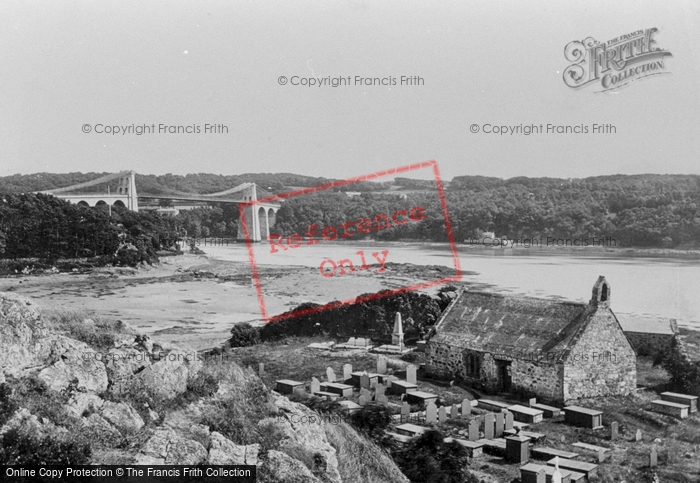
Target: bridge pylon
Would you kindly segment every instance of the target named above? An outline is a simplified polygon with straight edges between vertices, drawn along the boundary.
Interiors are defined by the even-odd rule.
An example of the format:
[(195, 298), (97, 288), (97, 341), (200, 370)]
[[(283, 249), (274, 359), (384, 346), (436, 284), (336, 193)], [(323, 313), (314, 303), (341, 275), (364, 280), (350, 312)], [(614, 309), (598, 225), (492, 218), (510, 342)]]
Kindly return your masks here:
[(127, 196), (127, 209), (137, 212), (139, 211), (135, 179), (135, 173), (133, 170), (126, 173), (126, 175), (119, 178), (117, 190), (117, 194)]

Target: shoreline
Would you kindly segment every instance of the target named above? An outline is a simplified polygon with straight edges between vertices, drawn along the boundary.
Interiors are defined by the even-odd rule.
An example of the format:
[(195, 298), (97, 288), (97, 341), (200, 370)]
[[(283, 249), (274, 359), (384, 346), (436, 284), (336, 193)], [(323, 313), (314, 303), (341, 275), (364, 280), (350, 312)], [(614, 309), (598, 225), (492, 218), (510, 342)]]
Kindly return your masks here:
[[(257, 293), (253, 284), (244, 244), (238, 248), (228, 247), (236, 256), (230, 257), (224, 247), (205, 249), (203, 254), (186, 254), (162, 258), (157, 265), (137, 268), (101, 267), (79, 272), (45, 273), (30, 275), (21, 273), (0, 277), (0, 290), (10, 291), (34, 298), (42, 306), (84, 311), (87, 318), (91, 314), (122, 320), (133, 325), (140, 331), (186, 347), (199, 349), (215, 346), (227, 339), (232, 325), (243, 322), (259, 325), (263, 323)], [(326, 304), (334, 300), (346, 301), (362, 294), (411, 285), (416, 282), (439, 279), (454, 271), (445, 258), (434, 258), (439, 264), (417, 264), (409, 262), (387, 262), (385, 274), (366, 271), (347, 276), (330, 278), (320, 277), (317, 269), (303, 263), (287, 265), (259, 262), (258, 270), (269, 316), (280, 314), (306, 302)], [(463, 271), (464, 279), (450, 284), (471, 289), (518, 295), (518, 291), (481, 273), (485, 265), (492, 266), (491, 254), (518, 251), (537, 257), (544, 256), (543, 250), (519, 249), (467, 249), (459, 250), (460, 256), (472, 254), (483, 262)], [(622, 252), (586, 248), (588, 255), (582, 255), (581, 250), (557, 250), (551, 260), (559, 256), (594, 260), (604, 253), (621, 259)], [(387, 247), (405, 247), (408, 252), (422, 247), (449, 255), (449, 244), (401, 241), (386, 243)], [(542, 287), (536, 288), (530, 296), (549, 299), (574, 300), (570, 297), (554, 296)], [(700, 330), (700, 323), (692, 319), (679, 321), (680, 326), (693, 330)], [(377, 241), (365, 240), (351, 244), (358, 247), (377, 245)], [(618, 313), (644, 316), (643, 310), (625, 310)], [(443, 284), (420, 291), (433, 295)], [(649, 257), (646, 250), (643, 257), (630, 256), (630, 260)], [(533, 258), (532, 263), (543, 265), (539, 260)], [(564, 269), (569, 265), (565, 262), (559, 267)], [(513, 261), (520, 255), (509, 255)]]

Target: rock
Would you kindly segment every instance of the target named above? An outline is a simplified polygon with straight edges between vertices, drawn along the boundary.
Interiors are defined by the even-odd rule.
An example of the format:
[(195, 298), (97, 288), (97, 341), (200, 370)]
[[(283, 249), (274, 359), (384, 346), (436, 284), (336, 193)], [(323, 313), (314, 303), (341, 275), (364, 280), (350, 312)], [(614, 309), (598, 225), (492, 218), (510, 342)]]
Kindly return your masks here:
[(62, 438), (69, 434), (67, 428), (59, 427), (49, 421), (39, 421), (36, 415), (31, 414), (27, 408), (21, 408), (14, 412), (10, 419), (0, 429), (0, 437), (12, 429), (18, 430), (20, 433), (40, 438), (51, 436)]
[(117, 428), (120, 432), (128, 434), (137, 432), (144, 426), (144, 422), (137, 412), (128, 403), (118, 403), (107, 401), (103, 404), (99, 414), (106, 420)]
[(174, 350), (169, 353), (164, 355), (159, 359), (154, 359), (153, 363), (137, 375), (140, 380), (154, 391), (155, 395), (164, 399), (171, 399), (180, 394), (186, 391), (188, 378), (196, 376), (202, 366), (202, 362), (198, 357), (195, 351)]
[(137, 345), (136, 348), (144, 351), (150, 353), (153, 351), (154, 344), (151, 340), (149, 336), (144, 334), (140, 334), (135, 337), (134, 341)]
[(322, 424), (307, 424), (311, 417), (320, 422), (318, 414), (303, 405), (289, 401), (286, 397), (272, 393), (274, 404), (280, 412), (280, 417), (268, 418), (260, 421), (258, 425), (270, 425), (276, 427), (287, 436), (280, 443), (280, 447), (298, 447), (314, 455), (316, 465), (323, 473), (323, 480), (327, 482), (341, 483), (341, 478), (338, 469), (338, 462), (335, 449), (328, 441)]
[(104, 402), (99, 396), (93, 394), (83, 393), (79, 393), (72, 394), (67, 405), (65, 406), (67, 411), (77, 417), (81, 417), (85, 411), (89, 411), (91, 413), (95, 413), (103, 406)]
[(320, 479), (313, 475), (313, 473), (301, 462), (280, 451), (269, 450), (266, 458), (260, 469), (258, 479), (264, 475), (264, 481), (271, 481), (289, 483), (324, 483)]
[(194, 465), (201, 464), (206, 460), (207, 454), (206, 449), (199, 443), (193, 440), (187, 439), (181, 436), (172, 429), (163, 429), (161, 430), (156, 430), (143, 446), (140, 451), (144, 456), (164, 460), (161, 464)]
[(117, 320), (115, 323), (114, 328), (117, 331), (132, 334), (137, 334), (138, 332), (134, 327), (127, 323), (121, 320)]
[(3, 291), (0, 295), (0, 365), (8, 375), (19, 375), (26, 367), (38, 364), (44, 358), (38, 341), (46, 336), (48, 332), (37, 309), (28, 298)]
[(260, 448), (260, 444), (246, 445), (237, 445), (217, 432), (211, 432), (209, 451), (206, 464), (211, 465), (257, 465)]
[(104, 357), (108, 378), (111, 383), (119, 382), (123, 382), (134, 376), (137, 373), (141, 371), (151, 363), (150, 358), (150, 354), (145, 353), (133, 348), (110, 349)]
[(160, 419), (160, 415), (156, 412), (150, 409), (148, 411), (148, 416), (150, 421), (154, 423), (157, 423)]
[(95, 326), (95, 322), (91, 319), (89, 318), (87, 318), (83, 320), (83, 324), (89, 326), (93, 327)]
[(94, 413), (82, 419), (83, 426), (80, 431), (91, 443), (92, 447), (113, 448), (119, 446), (124, 443), (124, 438), (120, 432), (100, 415)]
[(56, 391), (66, 389), (74, 379), (78, 379), (78, 387), (94, 393), (99, 393), (105, 391), (108, 385), (107, 373), (104, 365), (101, 361), (101, 356), (84, 343), (57, 334), (47, 341), (48, 362), (52, 364), (39, 372), (38, 377), (44, 381), (48, 387)]

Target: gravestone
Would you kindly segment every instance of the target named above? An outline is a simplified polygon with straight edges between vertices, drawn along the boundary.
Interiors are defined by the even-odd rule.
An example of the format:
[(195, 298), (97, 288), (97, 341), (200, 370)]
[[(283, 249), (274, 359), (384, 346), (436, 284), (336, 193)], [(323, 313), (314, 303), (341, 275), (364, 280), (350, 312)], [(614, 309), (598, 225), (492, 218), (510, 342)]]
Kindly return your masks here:
[(486, 413), (484, 420), (484, 439), (494, 439), (494, 429), (495, 417), (493, 413)]
[(293, 394), (297, 396), (306, 397), (306, 393), (305, 389), (303, 385), (298, 385), (300, 386), (295, 386), (293, 389)]
[(314, 394), (318, 392), (320, 392), (320, 382), (317, 378), (313, 377), (312, 378), (310, 388), (311, 389), (311, 393)]
[(410, 419), (410, 407), (408, 403), (407, 402), (403, 402), (401, 409), (401, 422), (404, 423), (408, 422)]
[(387, 396), (386, 396), (382, 394), (382, 395), (375, 396), (375, 401), (379, 404), (383, 406), (387, 406), (388, 404), (388, 400)]
[(635, 436), (635, 441), (637, 442), (641, 442), (642, 440), (642, 433), (641, 429), (637, 429)]
[(370, 379), (368, 375), (363, 373), (360, 377), (360, 387), (364, 389), (369, 389), (370, 387)]
[(415, 365), (410, 365), (407, 367), (406, 376), (406, 380), (408, 383), (415, 384), (417, 383), (417, 377), (416, 375), (417, 369)]
[(436, 423), (437, 415), (437, 408), (435, 404), (431, 401), (432, 402), (429, 402), (426, 408), (426, 422), (430, 424), (432, 424)]
[(465, 398), (462, 402), (462, 418), (465, 418), (471, 414), (471, 404), (470, 400), (466, 399)]
[(344, 382), (352, 378), (352, 365), (350, 364), (345, 364), (343, 368), (343, 374)]
[(456, 404), (452, 404), (451, 408), (450, 417), (452, 419), (458, 419), (459, 417), (458, 409)]
[(513, 425), (514, 419), (513, 413), (509, 412), (508, 411), (505, 415), (505, 430), (509, 430), (513, 429)]
[(378, 384), (376, 387), (375, 394), (375, 401), (378, 397), (386, 395), (385, 394), (386, 388), (387, 387), (382, 384)]
[(468, 433), (468, 437), (469, 441), (476, 441), (481, 438), (479, 438), (479, 426), (480, 426), (478, 418), (473, 418), (469, 423)]
[(399, 378), (395, 376), (391, 375), (393, 376), (387, 376), (389, 377), (385, 378), (385, 381), (387, 388), (391, 388), (392, 386), (392, 382), (395, 381), (399, 380)]
[(346, 344), (354, 346), (357, 345), (356, 339), (355, 337), (351, 337), (348, 341), (348, 343)]
[(259, 363), (259, 376), (263, 376), (265, 372), (265, 367), (263, 362)]
[(604, 462), (606, 458), (606, 454), (605, 450), (602, 450), (602, 449), (598, 451), (598, 463), (602, 463)]
[(539, 467), (541, 468), (537, 471), (536, 478), (536, 483), (546, 483), (546, 472), (544, 468), (545, 467)]
[(360, 347), (364, 347), (368, 344), (367, 343), (365, 338), (357, 338), (355, 344), (355, 345)]
[(379, 356), (377, 360), (377, 373), (380, 374), (386, 374), (387, 370), (387, 361), (386, 357), (382, 356)]
[(368, 401), (367, 400), (364, 396), (361, 395), (359, 398), (358, 404), (361, 406), (366, 406)]
[(372, 389), (376, 389), (377, 385), (379, 384), (378, 379), (377, 377), (370, 379), (370, 388)]
[(566, 439), (565, 435), (563, 435), (560, 437), (560, 441), (563, 443), (566, 443)]
[(617, 440), (619, 435), (619, 424), (617, 421), (613, 421), (611, 425), (610, 434), (610, 440), (613, 441)]
[(533, 398), (529, 399), (529, 407), (532, 408), (536, 403), (536, 398)]
[(502, 436), (504, 432), (504, 413), (500, 412), (495, 414), (495, 437), (498, 438), (502, 437)]
[(372, 397), (372, 395), (370, 391), (368, 389), (362, 388), (360, 391), (360, 395), (364, 397), (366, 401), (370, 401)]
[(329, 383), (332, 383), (336, 382), (336, 376), (334, 370), (330, 367), (328, 367), (326, 372), (327, 376), (327, 379)]
[(438, 418), (439, 424), (441, 424), (445, 423), (447, 419), (447, 414), (445, 406), (441, 406), (438, 411)]
[(656, 448), (657, 447), (653, 446), (651, 451), (649, 459), (649, 467), (651, 468), (655, 468), (658, 464), (657, 458), (658, 460)]

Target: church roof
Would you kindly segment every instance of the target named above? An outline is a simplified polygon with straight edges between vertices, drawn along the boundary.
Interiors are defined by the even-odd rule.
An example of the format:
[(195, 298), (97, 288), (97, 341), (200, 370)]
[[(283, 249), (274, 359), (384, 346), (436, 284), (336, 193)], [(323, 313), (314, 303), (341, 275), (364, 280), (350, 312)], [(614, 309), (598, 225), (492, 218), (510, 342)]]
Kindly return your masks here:
[(509, 349), (513, 350), (533, 352), (558, 352), (570, 349), (596, 308), (588, 304), (479, 292), (461, 292), (446, 310), (436, 327), (436, 333), (431, 340), (478, 351), (507, 353)]

